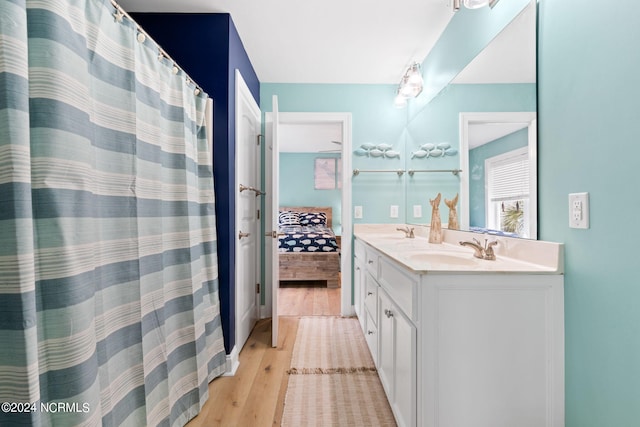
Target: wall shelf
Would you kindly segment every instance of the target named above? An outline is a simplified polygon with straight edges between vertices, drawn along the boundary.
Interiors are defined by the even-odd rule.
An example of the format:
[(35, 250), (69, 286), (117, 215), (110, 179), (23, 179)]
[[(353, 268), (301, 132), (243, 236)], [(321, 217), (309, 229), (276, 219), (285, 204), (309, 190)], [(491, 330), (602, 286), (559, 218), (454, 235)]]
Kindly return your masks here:
[(430, 170), (418, 170), (410, 169), (407, 171), (410, 176), (412, 176), (416, 173), (451, 173), (457, 177), (462, 170), (460, 169), (452, 169)]
[(368, 170), (354, 169), (353, 172), (353, 176), (357, 176), (361, 173), (384, 173), (391, 172), (396, 173), (399, 177), (403, 175), (406, 171), (401, 169), (393, 170)]

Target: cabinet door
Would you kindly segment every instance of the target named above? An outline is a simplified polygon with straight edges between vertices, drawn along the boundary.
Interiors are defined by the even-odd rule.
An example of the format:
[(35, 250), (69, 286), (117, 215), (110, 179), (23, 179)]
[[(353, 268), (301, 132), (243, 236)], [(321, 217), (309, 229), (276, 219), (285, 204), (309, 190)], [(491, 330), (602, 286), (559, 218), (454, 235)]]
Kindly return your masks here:
[(391, 313), (394, 322), (395, 344), (394, 364), (395, 372), (394, 379), (395, 387), (394, 402), (397, 420), (400, 426), (416, 426), (417, 377), (416, 362), (417, 357), (416, 336), (417, 335), (415, 326), (395, 307)]
[(362, 328), (364, 329), (365, 325), (365, 315), (363, 311), (363, 303), (364, 281), (364, 269), (362, 261), (358, 258), (354, 258), (354, 271), (353, 275), (354, 297), (354, 307), (356, 314), (358, 317)]
[(378, 321), (379, 345), (378, 351), (379, 355), (379, 374), (397, 422), (399, 426), (416, 426), (417, 375), (416, 366), (417, 349), (416, 342), (416, 328), (391, 300), (384, 290), (378, 289), (379, 301), (379, 317)]
[(387, 318), (388, 310), (392, 309), (393, 304), (384, 290), (379, 289), (378, 296), (378, 307), (379, 307), (377, 324), (378, 326), (378, 357), (378, 373), (391, 405), (394, 397), (393, 390), (394, 353), (394, 331), (393, 318)]

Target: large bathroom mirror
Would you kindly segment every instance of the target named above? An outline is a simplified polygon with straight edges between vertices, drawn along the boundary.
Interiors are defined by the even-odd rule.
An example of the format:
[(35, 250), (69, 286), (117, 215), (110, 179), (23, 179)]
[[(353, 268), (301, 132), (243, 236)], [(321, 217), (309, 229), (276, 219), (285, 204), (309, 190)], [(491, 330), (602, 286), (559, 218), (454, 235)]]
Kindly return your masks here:
[(443, 200), (453, 203), (458, 194), (457, 212), (461, 229), (533, 239), (537, 238), (536, 133), (536, 2), (531, 1), (443, 90), (417, 113), (409, 124), (406, 145), (406, 217), (407, 223), (429, 224), (431, 217), (430, 201), (440, 192), (443, 198), (439, 209), (444, 227), (447, 223), (449, 208)]

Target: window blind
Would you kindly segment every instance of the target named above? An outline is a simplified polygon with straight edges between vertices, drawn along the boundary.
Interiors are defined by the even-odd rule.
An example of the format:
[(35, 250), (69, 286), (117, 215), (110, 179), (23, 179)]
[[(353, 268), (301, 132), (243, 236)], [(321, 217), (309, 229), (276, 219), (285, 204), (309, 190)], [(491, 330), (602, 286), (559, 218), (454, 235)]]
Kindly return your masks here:
[(488, 196), (490, 201), (504, 201), (522, 199), (529, 197), (529, 164), (528, 155), (525, 150), (525, 153), (520, 152), (490, 163), (488, 170)]

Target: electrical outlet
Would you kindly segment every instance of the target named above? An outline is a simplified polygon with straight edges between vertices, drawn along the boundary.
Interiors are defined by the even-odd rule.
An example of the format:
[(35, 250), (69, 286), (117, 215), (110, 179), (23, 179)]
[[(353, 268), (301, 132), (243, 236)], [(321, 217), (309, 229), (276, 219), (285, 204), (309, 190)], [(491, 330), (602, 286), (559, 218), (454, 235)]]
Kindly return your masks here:
[(399, 206), (397, 205), (391, 205), (390, 208), (390, 218), (398, 218), (399, 214)]
[(413, 208), (413, 217), (416, 218), (421, 218), (422, 216), (422, 206), (420, 205), (414, 205)]
[(585, 193), (573, 193), (569, 194), (569, 224), (570, 228), (589, 229), (589, 200), (588, 193), (584, 192)]
[(354, 206), (354, 219), (362, 219), (363, 217), (363, 210), (362, 206)]

